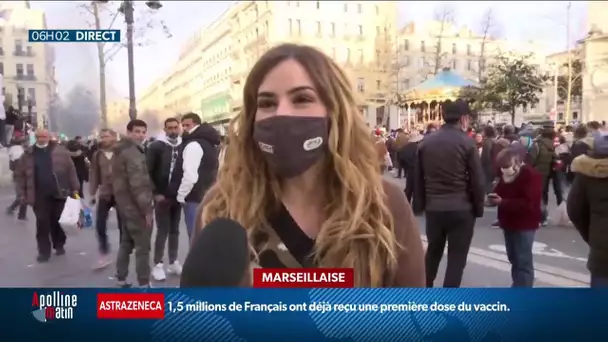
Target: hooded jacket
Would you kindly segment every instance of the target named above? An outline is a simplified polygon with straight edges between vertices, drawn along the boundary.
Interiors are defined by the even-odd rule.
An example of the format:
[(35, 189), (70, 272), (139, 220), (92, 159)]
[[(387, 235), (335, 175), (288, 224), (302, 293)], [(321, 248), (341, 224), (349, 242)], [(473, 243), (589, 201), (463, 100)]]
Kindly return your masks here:
[(138, 222), (153, 211), (153, 187), (147, 167), (146, 158), (143, 146), (129, 138), (123, 138), (115, 145), (112, 161), (112, 175), (113, 181), (112, 186), (115, 198), (121, 217)]
[(175, 199), (182, 177), (182, 172), (178, 166), (179, 157), (182, 151), (181, 148), (182, 138), (178, 137), (175, 142), (171, 142), (165, 134), (161, 135), (147, 147), (146, 152), (148, 169), (154, 188), (154, 193), (162, 195), (168, 198)]
[(571, 168), (575, 175), (567, 200), (567, 211), (570, 219), (590, 248), (589, 256), (587, 265), (592, 275), (608, 277), (608, 156), (594, 156), (581, 155), (573, 160)]
[(181, 203), (191, 202), (200, 203), (206, 192), (215, 181), (219, 165), (218, 156), (218, 147), (221, 141), (221, 136), (217, 130), (207, 123), (202, 123), (190, 132), (182, 136), (182, 153), (178, 161), (178, 172), (182, 172), (182, 177), (180, 185), (177, 192), (177, 201)]

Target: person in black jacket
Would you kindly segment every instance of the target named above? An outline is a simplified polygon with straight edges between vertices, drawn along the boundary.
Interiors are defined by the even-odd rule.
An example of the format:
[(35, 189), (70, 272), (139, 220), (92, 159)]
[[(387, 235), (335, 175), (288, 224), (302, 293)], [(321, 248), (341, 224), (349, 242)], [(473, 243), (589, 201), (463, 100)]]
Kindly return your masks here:
[(177, 195), (177, 201), (183, 204), (186, 225), (189, 236), (191, 238), (194, 230), (196, 213), (199, 205), (207, 191), (215, 182), (219, 164), (218, 151), (217, 147), (221, 142), (221, 137), (218, 131), (207, 123), (203, 123), (198, 115), (194, 113), (187, 113), (182, 118), (182, 126), (184, 130), (182, 140), (183, 151), (180, 159), (177, 164), (182, 167), (183, 174)]
[(163, 261), (165, 246), (168, 239), (168, 265), (167, 272), (177, 276), (181, 275), (182, 268), (177, 258), (178, 254), (179, 228), (181, 217), (181, 205), (177, 201), (177, 192), (182, 176), (178, 161), (181, 153), (180, 122), (175, 118), (167, 118), (164, 123), (165, 134), (149, 144), (146, 151), (148, 168), (154, 186), (155, 210), (155, 217), (157, 228), (154, 255), (154, 267), (151, 272), (153, 278), (157, 281), (165, 280), (166, 276)]
[(416, 160), (416, 156), (419, 142), (425, 137), (416, 130), (413, 130), (409, 137), (408, 143), (398, 152), (399, 161), (400, 165), (404, 170), (406, 180), (406, 184), (405, 193), (407, 198), (410, 203), (412, 200), (414, 185), (414, 180)]
[(83, 187), (83, 183), (88, 181), (89, 174), (89, 170), (87, 160), (87, 149), (85, 145), (84, 147), (83, 141), (81, 136), (76, 136), (73, 140), (69, 141), (66, 146), (69, 152), (75, 167), (79, 181), (79, 196), (84, 199)]
[(477, 218), (483, 216), (485, 195), (483, 171), (478, 150), (474, 141), (464, 133), (470, 124), (471, 112), (467, 103), (460, 101), (446, 101), (443, 106), (443, 116), (445, 123), (438, 131), (426, 136), (418, 147), (414, 189), (413, 210), (415, 214), (426, 213), (426, 232), (428, 243), (426, 254), (426, 275), (427, 287), (433, 287), (446, 244), (449, 243), (448, 261), (443, 287), (460, 287)]

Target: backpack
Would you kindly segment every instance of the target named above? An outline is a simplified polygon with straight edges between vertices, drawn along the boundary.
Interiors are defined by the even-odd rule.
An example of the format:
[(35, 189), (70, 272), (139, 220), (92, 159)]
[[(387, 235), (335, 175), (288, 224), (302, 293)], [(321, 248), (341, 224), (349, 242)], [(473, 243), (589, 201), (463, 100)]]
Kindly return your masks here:
[(535, 140), (528, 154), (534, 150), (536, 151), (536, 156), (535, 160), (531, 161), (531, 165), (537, 169), (540, 172), (544, 174), (549, 174), (553, 167), (555, 159), (554, 146), (548, 146), (539, 140)]

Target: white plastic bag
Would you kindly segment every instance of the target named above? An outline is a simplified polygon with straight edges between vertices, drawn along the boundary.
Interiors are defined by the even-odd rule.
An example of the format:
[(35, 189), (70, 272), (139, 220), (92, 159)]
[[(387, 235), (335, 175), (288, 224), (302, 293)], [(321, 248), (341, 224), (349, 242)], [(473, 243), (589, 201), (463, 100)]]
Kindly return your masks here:
[(557, 226), (566, 227), (574, 227), (568, 216), (567, 211), (567, 205), (565, 200), (560, 205), (549, 214), (548, 218), (549, 224)]
[(66, 232), (66, 234), (75, 233), (81, 229), (79, 225), (80, 221), (80, 217), (82, 206), (81, 200), (68, 197), (66, 200), (65, 205), (59, 220), (59, 223)]

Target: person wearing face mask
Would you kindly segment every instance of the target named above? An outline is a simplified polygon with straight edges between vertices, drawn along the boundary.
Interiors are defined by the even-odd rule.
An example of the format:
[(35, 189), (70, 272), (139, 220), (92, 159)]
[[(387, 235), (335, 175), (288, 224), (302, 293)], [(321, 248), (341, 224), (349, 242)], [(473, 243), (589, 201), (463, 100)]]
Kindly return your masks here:
[[(91, 157), (90, 173), (89, 178), (89, 193), (91, 197), (91, 205), (97, 204), (96, 219), (96, 230), (99, 247), (100, 256), (97, 264), (94, 268), (99, 269), (108, 266), (111, 262), (111, 258), (109, 257), (110, 247), (107, 234), (107, 222), (111, 208), (116, 207), (116, 199), (114, 195), (112, 183), (113, 179), (112, 164), (114, 155), (113, 150), (116, 144), (117, 138), (117, 133), (110, 129), (102, 129), (99, 134), (101, 141), (99, 149), (95, 151)], [(121, 218), (116, 210), (119, 232), (122, 233), (121, 224)]]
[(68, 196), (79, 198), (79, 182), (75, 167), (68, 152), (65, 148), (54, 143), (50, 143), (50, 133), (42, 128), (35, 133), (36, 143), (26, 149), (15, 169), (14, 174), (18, 198), (21, 202), (32, 206), (36, 217), (36, 236), (38, 248), (37, 262), (47, 262), (50, 258), (52, 249), (55, 249), (57, 255), (65, 255), (66, 234), (58, 222)]
[(127, 126), (127, 136), (121, 139), (114, 147), (112, 161), (112, 186), (117, 209), (121, 218), (122, 231), (120, 245), (117, 258), (117, 272), (116, 277), (119, 287), (131, 287), (127, 279), (129, 271), (130, 255), (135, 249), (135, 257), (137, 280), (140, 287), (150, 287), (150, 249), (153, 224), (153, 186), (147, 166), (144, 144), (147, 132), (147, 125), (144, 121), (136, 119), (130, 121)]
[(447, 100), (442, 107), (445, 124), (436, 132), (425, 137), (419, 146), (415, 178), (413, 207), (416, 214), (426, 213), (426, 232), (428, 243), (426, 254), (426, 282), (428, 287), (433, 287), (440, 263), (444, 253), (446, 241), (449, 245), (448, 262), (443, 287), (460, 287), (477, 217), (483, 217), (485, 195), (484, 176), (479, 153), (474, 140), (467, 136), (466, 132), (470, 124), (470, 110), (467, 103), (460, 101), (452, 102)]
[(219, 167), (219, 152), (217, 148), (221, 142), (221, 137), (218, 131), (207, 123), (202, 123), (201, 118), (196, 113), (187, 113), (182, 118), (183, 135), (182, 142), (183, 153), (178, 160), (178, 172), (182, 173), (181, 181), (177, 193), (177, 201), (182, 204), (184, 212), (184, 218), (189, 238), (191, 238), (194, 228), (196, 211), (206, 192), (215, 181), (217, 172)]
[(252, 257), (262, 268), (339, 267), (354, 269), (354, 286), (359, 287), (424, 287), (423, 251), (416, 220), (402, 190), (382, 177), (379, 171), (381, 162), (365, 121), (358, 109), (354, 90), (345, 72), (330, 58), (313, 47), (291, 44), (282, 44), (271, 49), (262, 56), (253, 67), (244, 86), (244, 104), (242, 114), (237, 117), (238, 135), (229, 130), (230, 147), (225, 162), (231, 166), (220, 169), (217, 181), (206, 195), (197, 218), (197, 232), (210, 222), (220, 218), (236, 220), (247, 229), (253, 251)]
[(177, 276), (181, 275), (182, 268), (178, 259), (179, 227), (181, 219), (181, 205), (177, 201), (177, 191), (183, 174), (177, 165), (181, 151), (180, 122), (175, 118), (167, 118), (164, 123), (164, 133), (148, 146), (146, 153), (149, 173), (154, 185), (155, 203), (155, 215), (157, 230), (153, 259), (152, 277), (158, 281), (166, 280), (166, 275), (163, 262), (165, 247), (168, 241), (168, 265), (167, 272)]
[(521, 154), (514, 148), (510, 147), (500, 152), (497, 157), (497, 163), (500, 168), (500, 177), (493, 193), (489, 194), (489, 201), (498, 206), (498, 218), (499, 226), (503, 231), (508, 259), (512, 266), (512, 287), (533, 287), (534, 281), (534, 269), (532, 249), (535, 233), (539, 227), (542, 219), (541, 202), (543, 187), (543, 181), (542, 174), (533, 167), (522, 163)]

